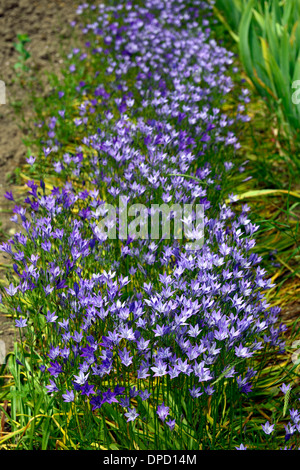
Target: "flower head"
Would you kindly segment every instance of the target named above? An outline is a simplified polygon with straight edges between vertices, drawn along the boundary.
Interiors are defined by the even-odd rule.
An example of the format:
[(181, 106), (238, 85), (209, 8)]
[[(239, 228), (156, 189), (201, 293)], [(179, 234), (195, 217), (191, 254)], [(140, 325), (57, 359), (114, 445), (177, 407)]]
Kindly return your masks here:
[(157, 408), (157, 413), (159, 417), (162, 421), (166, 421), (165, 420), (169, 413), (169, 407), (165, 406), (163, 401), (162, 405), (159, 405)]
[(291, 388), (290, 384), (286, 385), (284, 382), (281, 387), (279, 387), (281, 391), (285, 394), (288, 392)]
[(73, 390), (69, 391), (67, 389), (65, 394), (62, 394), (62, 399), (63, 397), (64, 402), (70, 402), (74, 401), (74, 394)]
[(16, 327), (22, 328), (27, 326), (27, 319), (25, 319), (21, 317), (19, 318), (21, 319), (15, 320), (15, 323)]

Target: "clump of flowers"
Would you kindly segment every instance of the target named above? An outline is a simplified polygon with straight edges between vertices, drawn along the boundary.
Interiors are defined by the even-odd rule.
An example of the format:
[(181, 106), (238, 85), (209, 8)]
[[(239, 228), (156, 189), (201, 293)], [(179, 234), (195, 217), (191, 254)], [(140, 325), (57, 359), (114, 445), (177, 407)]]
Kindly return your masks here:
[[(100, 68), (110, 79), (103, 84), (96, 73), (88, 94), (84, 93), (85, 81), (78, 83), (78, 92), (82, 98), (74, 124), (74, 133), (80, 128), (82, 145), (77, 146), (75, 154), (60, 152), (59, 127), (68, 117), (63, 110), (51, 119), (44, 154), (63, 183), (46, 194), (45, 183), (40, 181), (41, 194), (35, 181), (28, 181), (27, 209), (16, 206), (14, 210), (16, 221), (20, 217), (24, 233), (18, 233), (0, 248), (12, 257), (19, 284), (6, 288), (6, 293), (19, 308), (16, 326), (23, 328), (32, 326), (38, 340), (36, 344), (43, 352), (41, 368), (47, 380), (46, 390), (63, 402), (88, 404), (93, 413), (99, 413), (107, 404), (122, 413), (126, 422), (150, 420), (150, 405), (164, 428), (173, 433), (186, 422), (193, 423), (197, 437), (205, 433), (205, 412), (212, 401), (217, 420), (219, 401), (225, 381), (231, 384), (232, 396), (249, 395), (256, 371), (248, 367), (249, 361), (261, 348), (285, 349), (281, 337), (284, 327), (277, 325), (279, 309), (268, 305), (262, 292), (272, 287), (260, 265), (261, 258), (254, 253), (256, 225), (251, 222), (250, 208), (244, 204), (238, 214), (225, 201), (222, 186), (234, 168), (234, 155), (240, 144), (234, 133), (235, 124), (249, 119), (241, 113), (242, 104), (234, 117), (224, 114), (223, 105), (234, 85), (227, 73), (233, 62), (233, 55), (212, 41), (205, 20), (201, 29), (197, 17), (206, 5), (198, 0), (188, 9), (181, 0), (150, 0), (141, 7), (129, 2), (118, 2), (118, 6), (100, 5), (96, 8), (83, 4), (78, 10), (79, 16), (90, 9), (97, 10), (97, 19), (82, 30), (89, 38), (87, 49), (94, 43), (93, 56), (98, 58)], [(160, 204), (202, 206), (204, 210), (202, 245), (198, 250), (187, 250), (188, 240), (199, 233), (194, 210), (190, 223), (195, 226), (189, 236), (179, 240), (173, 235), (153, 238), (146, 218), (158, 214)], [(142, 204), (148, 211), (134, 228), (135, 238), (128, 233), (119, 203), (121, 199), (129, 206)], [(116, 208), (115, 218), (107, 219), (108, 203)], [(244, 90), (240, 101), (248, 103), (248, 92)], [(105, 217), (107, 232), (99, 228)], [(273, 427), (266, 424), (263, 431), (270, 433)], [(80, 51), (75, 49), (69, 58), (77, 57)], [(109, 236), (123, 231), (125, 237)], [(82, 54), (80, 61), (84, 62), (88, 54)]]

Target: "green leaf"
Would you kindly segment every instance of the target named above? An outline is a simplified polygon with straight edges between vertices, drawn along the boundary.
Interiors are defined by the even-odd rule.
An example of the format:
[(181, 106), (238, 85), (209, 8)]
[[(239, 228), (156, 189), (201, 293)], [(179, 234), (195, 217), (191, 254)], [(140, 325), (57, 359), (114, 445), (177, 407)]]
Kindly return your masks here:
[(286, 84), (286, 88), (290, 86), (290, 81), (291, 81), (289, 69), (289, 38), (286, 27), (283, 32), (281, 40), (280, 55), (280, 68), (282, 72), (284, 80)]
[(254, 0), (250, 0), (243, 14), (239, 27), (239, 36), (240, 40), (239, 43), (239, 47), (241, 59), (246, 70), (252, 81), (253, 75), (253, 65), (251, 57), (251, 53), (249, 45), (249, 30), (252, 17), (252, 11)]
[(16, 51), (22, 54), (23, 54), (25, 49), (24, 50), (24, 45), (21, 43), (16, 43), (15, 46)]
[(28, 36), (27, 34), (17, 34), (17, 37), (19, 41), (23, 42), (27, 43), (25, 42), (30, 42), (31, 40)]
[(257, 10), (253, 9), (253, 13), (254, 17), (258, 24), (262, 31), (263, 29), (264, 31), (265, 22), (263, 17)]

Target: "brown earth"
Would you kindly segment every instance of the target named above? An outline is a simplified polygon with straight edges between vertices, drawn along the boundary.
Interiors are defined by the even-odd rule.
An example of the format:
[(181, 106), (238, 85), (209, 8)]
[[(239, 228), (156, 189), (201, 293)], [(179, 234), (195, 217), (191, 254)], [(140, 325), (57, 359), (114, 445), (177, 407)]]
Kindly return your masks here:
[[(6, 102), (0, 106), (0, 230), (0, 244), (21, 229), (14, 222), (10, 221), (15, 203), (4, 198), (4, 194), (8, 191), (14, 193), (15, 188), (13, 174), (15, 169), (26, 163), (27, 149), (22, 140), (25, 132), (20, 128), (23, 124), (14, 104), (19, 104), (19, 108), (26, 119), (34, 119), (34, 114), (28, 98), (29, 90), (16, 81), (16, 71), (13, 66), (19, 61), (19, 52), (15, 51), (14, 43), (18, 42), (17, 34), (27, 34), (30, 40), (25, 46), (31, 56), (26, 62), (33, 74), (39, 77), (43, 84), (39, 91), (39, 96), (45, 96), (51, 91), (45, 71), (55, 72), (61, 80), (60, 68), (63, 62), (63, 56), (61, 52), (69, 53), (72, 47), (79, 46), (84, 43), (84, 38), (74, 36), (74, 30), (70, 27), (69, 22), (74, 20), (80, 24), (80, 18), (76, 13), (76, 6), (84, 2), (76, 0), (0, 0), (0, 78), (5, 84)], [(6, 353), (12, 350), (16, 334), (12, 321), (0, 312), (0, 341), (4, 342)], [(6, 280), (7, 269), (6, 265), (13, 261), (0, 250), (0, 281)]]

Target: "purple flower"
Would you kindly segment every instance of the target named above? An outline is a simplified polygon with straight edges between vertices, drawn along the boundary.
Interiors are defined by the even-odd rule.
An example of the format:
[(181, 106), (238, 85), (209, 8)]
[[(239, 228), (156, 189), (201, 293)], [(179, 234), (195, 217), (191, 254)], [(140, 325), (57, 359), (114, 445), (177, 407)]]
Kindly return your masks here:
[(9, 287), (8, 288), (4, 287), (6, 291), (10, 296), (14, 296), (18, 290), (19, 289), (18, 285), (17, 287), (14, 287), (12, 283), (11, 283)]
[(279, 387), (281, 391), (285, 394), (289, 391), (291, 386), (289, 385), (291, 384), (286, 385), (283, 383), (281, 387)]
[(81, 394), (84, 395), (88, 396), (95, 393), (94, 389), (94, 385), (90, 385), (86, 382), (83, 386), (80, 387)]
[(125, 397), (121, 399), (120, 400), (120, 405), (124, 408), (128, 408), (130, 404), (130, 400), (129, 397)]
[(46, 385), (47, 390), (48, 388), (48, 393), (58, 392), (59, 390), (56, 385), (54, 381), (52, 380), (50, 380), (50, 385)]
[(61, 365), (56, 361), (57, 362), (50, 362), (51, 365), (52, 366), (47, 369), (50, 374), (55, 377), (59, 377), (57, 376), (62, 372), (63, 372)]
[(62, 322), (58, 322), (59, 326), (64, 329), (67, 330), (69, 329), (69, 319), (63, 319), (63, 321)]
[(55, 347), (50, 348), (50, 350), (48, 354), (49, 357), (54, 360), (55, 359), (60, 355), (60, 348), (57, 346)]
[(5, 198), (12, 201), (14, 200), (12, 192), (7, 191), (4, 195)]
[(49, 285), (45, 286), (47, 287), (42, 286), (44, 290), (46, 296), (47, 296), (55, 289)]
[(78, 333), (75, 329), (74, 335), (70, 337), (75, 341), (75, 342), (80, 343), (83, 337), (83, 333), (82, 332)]
[(239, 447), (234, 447), (238, 450), (247, 450), (247, 448), (248, 447), (244, 446), (245, 445), (241, 443)]
[(252, 353), (251, 353), (247, 347), (243, 347), (243, 345), (241, 344), (237, 347), (235, 347), (235, 355), (238, 357), (242, 357), (247, 358), (252, 356), (254, 354)]
[(134, 398), (139, 395), (139, 390), (136, 389), (136, 387), (131, 387), (133, 388), (130, 388), (129, 392), (130, 398)]
[(48, 311), (46, 315), (46, 321), (49, 323), (54, 323), (58, 317), (59, 316), (55, 315), (55, 312), (51, 313), (48, 309)]
[(119, 349), (119, 356), (121, 360), (122, 364), (123, 364), (127, 367), (132, 364), (133, 358), (129, 353), (126, 348), (125, 346), (123, 350), (124, 351), (120, 351)]
[(15, 323), (16, 327), (22, 328), (27, 326), (27, 319), (25, 319), (21, 317), (20, 318), (19, 320), (15, 320)]
[(201, 396), (204, 393), (199, 390), (201, 390), (199, 386), (197, 389), (194, 385), (193, 389), (189, 389), (190, 394), (193, 398), (197, 398)]
[(139, 394), (142, 400), (144, 401), (148, 399), (151, 395), (150, 391), (149, 393), (147, 389), (144, 390), (140, 390)]
[[(234, 87), (229, 71), (234, 56), (211, 39), (201, 14), (202, 0), (196, 1), (190, 9), (183, 0), (145, 1), (142, 8), (134, 2), (121, 2), (118, 8), (100, 5), (95, 24), (83, 25), (83, 34), (89, 34), (87, 46), (96, 57), (100, 54), (105, 60), (104, 72), (110, 78), (94, 86), (79, 79), (73, 90), (83, 98), (70, 122), (73, 131), (81, 129), (80, 141), (70, 153), (59, 154), (55, 132), (67, 112), (63, 109), (38, 127), (47, 126), (42, 157), (57, 151), (52, 167), (54, 174), (65, 172), (71, 175), (62, 188), (53, 188), (50, 195), (45, 194), (45, 184), (41, 182), (43, 196), (34, 181), (28, 181), (28, 212), (17, 205), (13, 213), (21, 217), (28, 239), (18, 234), (0, 247), (18, 263), (14, 268), (20, 279), (20, 286), (5, 288), (8, 296), (34, 293), (36, 287), (58, 303), (57, 313), (46, 312), (47, 330), (54, 332), (55, 344), (48, 344), (45, 354), (51, 361), (48, 371), (54, 378), (64, 371), (73, 377), (73, 390), (63, 394), (65, 402), (75, 398), (83, 403), (88, 400), (95, 411), (105, 403), (117, 403), (126, 408), (128, 421), (132, 421), (139, 415), (130, 401), (149, 399), (150, 393), (142, 388), (164, 374), (175, 388), (181, 375), (189, 375), (188, 386), (183, 392), (204, 403), (214, 392), (212, 386), (203, 386), (216, 378), (216, 369), (227, 378), (237, 375), (233, 366), (220, 365), (222, 357), (234, 355), (246, 360), (267, 343), (276, 348), (283, 348), (280, 336), (284, 328), (275, 326), (279, 311), (268, 306), (262, 292), (272, 286), (264, 277), (266, 272), (257, 265), (263, 260), (254, 252), (256, 225), (251, 223), (250, 207), (243, 206), (235, 213), (234, 204), (218, 204), (216, 196), (234, 165), (230, 161), (220, 165), (211, 156), (227, 152), (230, 160), (240, 145), (234, 132), (235, 124), (246, 122), (247, 89), (241, 93), (236, 113), (225, 114), (225, 107), (220, 106)], [(201, 249), (187, 251), (185, 242), (165, 233), (159, 212), (151, 204), (156, 202), (179, 205), (200, 203), (205, 209), (204, 223), (206, 236)], [(123, 231), (122, 242), (112, 240), (99, 227), (100, 218), (106, 217), (107, 204), (113, 204), (121, 195), (129, 205), (140, 202), (148, 206), (147, 215), (158, 216), (161, 233), (152, 239), (138, 237), (138, 229), (129, 234), (119, 208), (116, 219)], [(193, 240), (201, 230), (194, 209), (191, 214), (181, 214), (180, 219), (190, 226), (184, 237)], [(249, 394), (254, 371), (249, 370), (236, 379), (241, 392)], [(28, 252), (28, 241), (36, 251), (41, 251), (47, 267), (42, 270)], [(72, 49), (70, 72), (75, 72), (78, 62), (88, 57), (80, 49)], [(119, 384), (112, 390), (95, 392), (90, 382), (112, 384)], [(165, 424), (170, 409), (162, 403), (157, 409), (157, 415)], [(124, 397), (126, 378), (125, 367), (131, 369), (130, 390)], [(86, 125), (95, 116), (98, 127), (93, 134)], [(89, 276), (87, 266), (101, 266), (100, 272)], [(90, 7), (86, 2), (77, 10), (79, 15)], [(89, 158), (85, 157), (82, 144), (90, 149)], [(166, 424), (172, 431), (176, 421), (171, 419)], [(116, 226), (114, 221), (107, 221), (107, 230)], [(48, 391), (58, 391), (52, 381)], [(31, 226), (26, 219), (29, 212), (32, 217)], [(229, 200), (233, 203), (237, 198), (231, 193)], [(59, 100), (64, 96), (64, 91), (58, 91)], [(297, 426), (298, 414), (292, 413)], [(28, 163), (33, 164), (36, 159), (29, 157)], [(84, 179), (89, 174), (89, 185)]]
[(52, 149), (48, 147), (46, 149), (44, 146), (43, 151), (46, 158), (50, 153), (51, 153), (53, 149)]
[(116, 385), (114, 389), (114, 392), (116, 396), (121, 395), (124, 393), (125, 389), (125, 387), (122, 387), (118, 385)]
[(173, 420), (170, 419), (169, 421), (166, 421), (166, 423), (169, 427), (171, 431), (173, 431), (175, 427), (175, 419)]
[(75, 384), (76, 383), (80, 385), (84, 385), (86, 382), (88, 378), (89, 374), (89, 373), (85, 375), (83, 371), (80, 370), (78, 376), (74, 375), (75, 380)]
[(159, 360), (156, 364), (156, 366), (151, 367), (151, 370), (156, 373), (152, 376), (155, 377), (159, 377), (167, 374), (167, 363), (166, 365), (163, 361)]
[(169, 414), (169, 407), (166, 407), (163, 402), (161, 406), (160, 404), (157, 408), (157, 413), (160, 419), (164, 422), (166, 418)]
[(300, 414), (299, 410), (292, 409), (290, 410), (289, 410), (291, 418), (292, 421), (296, 424), (298, 424), (300, 421)]
[(62, 279), (63, 280), (58, 280), (56, 284), (56, 288), (57, 290), (62, 289), (66, 287), (67, 287), (66, 280)]
[(36, 159), (36, 158), (32, 156), (28, 156), (30, 157), (26, 158), (26, 160), (29, 165), (33, 165)]
[(108, 392), (103, 392), (102, 395), (102, 403), (118, 403), (118, 400), (116, 398), (117, 394), (116, 392), (112, 392), (109, 388), (107, 391)]

